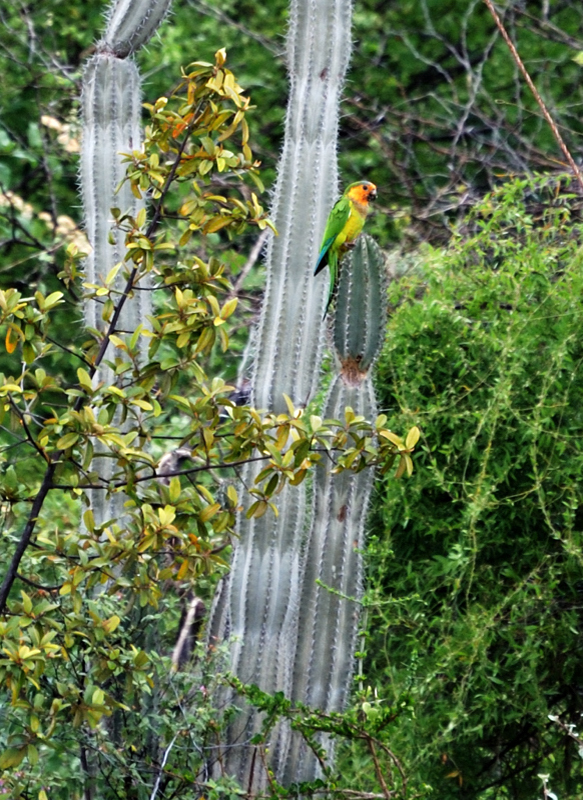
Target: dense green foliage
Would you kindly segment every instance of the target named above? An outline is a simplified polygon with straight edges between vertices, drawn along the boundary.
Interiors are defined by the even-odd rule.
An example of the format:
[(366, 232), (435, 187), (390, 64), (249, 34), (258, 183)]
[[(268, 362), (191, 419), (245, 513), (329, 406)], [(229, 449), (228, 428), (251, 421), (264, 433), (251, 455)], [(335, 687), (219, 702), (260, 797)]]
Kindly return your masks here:
[(388, 483), (378, 494), (370, 544), (371, 637), (368, 643), (368, 676), (380, 685), (389, 703), (406, 694), (415, 711), (393, 733), (392, 742), (413, 770), (434, 786), (438, 797), (535, 797), (542, 786), (538, 773), (551, 773), (550, 785), (559, 797), (579, 797), (583, 791), (583, 772), (575, 744), (548, 714), (579, 728), (582, 714), (583, 462), (581, 397), (583, 392), (583, 255), (580, 222), (570, 220), (574, 195), (554, 181), (515, 182), (494, 193), (475, 209), (463, 234), (454, 237), (446, 252), (427, 252), (410, 275), (393, 284), (391, 295), (395, 307), (377, 381), (386, 413), (398, 411), (401, 424), (420, 424), (424, 445), (418, 449), (414, 476), (404, 484)]
[[(469, 0), (388, 3), (384, 0), (361, 0), (355, 5), (355, 51), (343, 109), (340, 160), (344, 182), (370, 177), (380, 188), (379, 212), (367, 227), (381, 243), (433, 241), (444, 249), (418, 249), (402, 258), (414, 267), (390, 288), (393, 311), (377, 384), (382, 407), (399, 432), (418, 423), (423, 433), (412, 479), (378, 485), (371, 524), (367, 636), (362, 693), (343, 721), (306, 717), (306, 736), (322, 727), (347, 740), (340, 765), (344, 782), (355, 791), (386, 793), (380, 775), (401, 775), (391, 751), (399, 757), (411, 791), (434, 797), (542, 798), (543, 774), (560, 799), (583, 797), (583, 770), (571, 724), (581, 730), (582, 696), (581, 430), (582, 276), (579, 223), (569, 216), (579, 199), (555, 199), (555, 185), (512, 185), (488, 200), (465, 222), (467, 208), (513, 173), (562, 169), (559, 153), (482, 3)], [(87, 792), (94, 790), (91, 755), (99, 752), (100, 797), (149, 797), (169, 745), (167, 771), (157, 797), (229, 794), (229, 787), (198, 786), (204, 745), (214, 746), (221, 721), (209, 701), (217, 665), (200, 660), (197, 673), (171, 672), (171, 655), (191, 589), (210, 599), (236, 505), (225, 484), (201, 481), (197, 489), (185, 477), (169, 486), (151, 482), (150, 507), (123, 543), (131, 583), (110, 596), (80, 597), (86, 580), (98, 585), (103, 564), (118, 556), (120, 542), (101, 544), (89, 529), (79, 540), (78, 487), (49, 495), (38, 525), (44, 534), (23, 562), (29, 583), (16, 582), (10, 606), (23, 645), (45, 653), (2, 654), (17, 678), (2, 702), (2, 746), (6, 755), (2, 790), (14, 797), (73, 797), (84, 771)], [(30, 343), (44, 347), (53, 339), (75, 351), (87, 336), (80, 332), (79, 280), (66, 284), (58, 275), (80, 266), (67, 258), (66, 245), (83, 245), (77, 185), (81, 70), (102, 27), (104, 4), (44, 0), (38, 3), (6, 3), (0, 11), (0, 289), (14, 288), (25, 297), (62, 291), (61, 302), (49, 308), (29, 301)], [(230, 66), (256, 106), (248, 118), (253, 151), (263, 162), (262, 179), (270, 187), (281, 142), (286, 92), (283, 50), (287, 3), (178, 1), (158, 37), (139, 57), (147, 102), (170, 93), (181, 67), (226, 47)], [(211, 427), (222, 437), (227, 391), (219, 379), (233, 380), (261, 294), (262, 269), (246, 259), (259, 234), (253, 227), (231, 238), (222, 230), (185, 242), (181, 264), (159, 252), (160, 279), (190, 292), (187, 311), (194, 310), (199, 287), (188, 283), (194, 262), (210, 265), (203, 290), (223, 307), (233, 282), (239, 302), (227, 325), (214, 325), (210, 298), (190, 332), (229, 328), (231, 349), (201, 348), (196, 375), (186, 367), (198, 338), (183, 351), (172, 332), (160, 344), (158, 363), (166, 359), (162, 393), (181, 396), (153, 425), (150, 457), (159, 457), (173, 437)], [(510, 2), (503, 18), (575, 155), (581, 151), (581, 4), (574, 1)], [(33, 393), (42, 390), (31, 435), (37, 441), (51, 403), (58, 419), (66, 414), (61, 405), (85, 390), (76, 369), (88, 365), (56, 346), (45, 349), (41, 368), (57, 382), (49, 386), (41, 373), (0, 346), (0, 372), (9, 377), (27, 372), (27, 395), (3, 419), (2, 560), (6, 563), (45, 465), (39, 452), (13, 446)], [(247, 418), (249, 438), (277, 446), (281, 425)], [(245, 204), (254, 188), (212, 172), (212, 189), (221, 196), (238, 186)], [(186, 182), (168, 197), (167, 210), (176, 213), (191, 196)], [(175, 316), (178, 296), (170, 290), (158, 295), (158, 312)], [(292, 714), (286, 706), (251, 693), (253, 702), (274, 713)], [(51, 441), (79, 432), (70, 419)], [(84, 431), (69, 449), (69, 457), (81, 454)], [(463, 221), (449, 246), (452, 215)], [(149, 404), (152, 385), (132, 398)], [(143, 553), (135, 552), (148, 531), (153, 537)], [(116, 403), (104, 394), (96, 399), (111, 410)], [(188, 393), (202, 403), (194, 409), (183, 399)], [(276, 463), (265, 484), (287, 467)], [(225, 454), (222, 439), (214, 439), (215, 454)], [(72, 461), (61, 481), (75, 479)], [(74, 591), (57, 594), (67, 580)]]

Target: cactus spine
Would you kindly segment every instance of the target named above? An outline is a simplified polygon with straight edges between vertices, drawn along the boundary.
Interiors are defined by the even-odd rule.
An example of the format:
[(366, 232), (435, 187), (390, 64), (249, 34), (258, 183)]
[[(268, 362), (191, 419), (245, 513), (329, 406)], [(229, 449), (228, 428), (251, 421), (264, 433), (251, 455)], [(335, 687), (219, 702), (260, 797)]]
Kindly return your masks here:
[[(87, 63), (83, 79), (82, 102), (83, 130), (80, 169), (80, 181), (86, 231), (92, 250), (85, 262), (85, 280), (97, 286), (103, 283), (112, 267), (123, 259), (125, 254), (123, 233), (114, 229), (111, 208), (115, 207), (135, 217), (145, 203), (133, 195), (127, 183), (115, 192), (126, 172), (120, 153), (140, 149), (142, 140), (141, 123), (141, 89), (139, 72), (133, 60), (123, 60), (139, 48), (154, 32), (168, 10), (170, 0), (119, 0), (111, 6), (105, 36), (97, 46), (97, 53)], [(138, 291), (126, 302), (119, 320), (118, 330), (131, 332), (151, 314), (150, 285), (143, 279), (141, 286), (146, 291)], [(122, 501), (111, 503), (102, 491), (92, 491), (91, 503), (97, 523), (120, 515)], [(101, 306), (96, 298), (85, 302), (84, 315), (87, 326), (103, 334), (107, 327), (102, 317)], [(95, 460), (102, 479), (112, 480), (115, 460), (102, 457)], [(108, 367), (102, 365), (95, 377), (95, 381), (115, 382), (115, 377)], [(113, 290), (122, 290), (125, 281), (120, 271)]]
[[(278, 499), (279, 516), (241, 521), (229, 579), (222, 584), (216, 599), (210, 627), (210, 638), (222, 640), (232, 637), (230, 669), (244, 682), (254, 683), (267, 692), (281, 691), (296, 701), (309, 702), (325, 710), (341, 710), (348, 692), (358, 618), (354, 604), (317, 586), (317, 578), (348, 596), (360, 595), (363, 569), (354, 543), (361, 543), (372, 476), (365, 474), (333, 477), (323, 467), (316, 476), (309, 524), (306, 486), (286, 487)], [(255, 343), (255, 359), (252, 380), (252, 405), (277, 412), (285, 411), (284, 392), (298, 405), (306, 404), (317, 388), (323, 340), (322, 313), (328, 278), (314, 279), (313, 270), (328, 213), (337, 194), (336, 156), (339, 100), (350, 51), (350, 0), (292, 0), (288, 47), (291, 90), (272, 213), (279, 235), (270, 242), (267, 254), (267, 288)], [(347, 404), (369, 419), (375, 416), (374, 394), (368, 372), (378, 349), (383, 327), (383, 292), (379, 290), (384, 264), (377, 248), (366, 239), (345, 262), (337, 303), (334, 342), (341, 368), (328, 397), (325, 416), (343, 417)], [(249, 708), (242, 710), (230, 728), (223, 766), (246, 786), (261, 790), (267, 779), (257, 765), (251, 748), (239, 747), (260, 729), (261, 719)], [(287, 782), (313, 777), (317, 771), (316, 758), (303, 751), (299, 739), (285, 723), (272, 732), (268, 759), (277, 779)], [(249, 467), (244, 478), (247, 484), (252, 483), (257, 470)], [(352, 278), (352, 268), (363, 274)]]

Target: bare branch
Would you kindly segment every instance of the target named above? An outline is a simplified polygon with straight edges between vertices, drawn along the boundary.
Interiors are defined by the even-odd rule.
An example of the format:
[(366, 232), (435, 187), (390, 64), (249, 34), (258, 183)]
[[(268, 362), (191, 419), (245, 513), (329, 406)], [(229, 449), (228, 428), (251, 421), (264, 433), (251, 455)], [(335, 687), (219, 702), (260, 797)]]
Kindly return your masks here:
[(233, 286), (233, 288), (230, 296), (235, 296), (240, 291), (247, 276), (257, 261), (261, 253), (261, 251), (266, 241), (270, 231), (267, 227), (259, 236), (250, 252), (249, 256), (242, 270)]
[(501, 34), (509, 48), (513, 58), (531, 91), (553, 133), (556, 140), (579, 183), (583, 190), (583, 177), (563, 139), (554, 120), (546, 106), (523, 63), (514, 44), (510, 38), (503, 23), (495, 9), (492, 0), (484, 0)]

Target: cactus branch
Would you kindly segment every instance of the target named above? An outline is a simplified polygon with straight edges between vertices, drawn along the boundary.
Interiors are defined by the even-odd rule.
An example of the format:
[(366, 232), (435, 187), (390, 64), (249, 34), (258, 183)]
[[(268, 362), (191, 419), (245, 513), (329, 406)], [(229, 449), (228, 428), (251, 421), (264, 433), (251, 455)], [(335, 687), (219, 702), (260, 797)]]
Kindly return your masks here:
[(119, 58), (125, 58), (140, 49), (153, 35), (167, 14), (172, 0), (117, 0), (110, 13), (104, 38), (100, 44), (100, 48), (111, 52)]
[[(30, 543), (39, 515), (49, 491), (54, 488), (63, 488), (54, 484), (54, 477), (57, 466), (64, 451), (60, 450), (55, 452), (46, 470), (40, 487), (35, 497), (30, 513), (0, 589), (0, 613), (4, 612), (6, 603), (12, 586), (16, 578), (20, 562)], [(96, 373), (105, 355), (110, 342), (109, 336), (115, 332), (117, 323), (124, 305), (132, 290), (138, 269), (134, 267), (129, 276), (124, 289), (118, 301), (110, 323), (101, 343), (100, 349), (93, 364), (89, 366), (88, 370), (91, 377)], [(152, 236), (159, 221), (159, 214), (154, 216), (148, 227), (147, 236)], [(72, 409), (76, 412), (80, 411), (86, 401), (85, 396), (80, 396)], [(165, 185), (158, 206), (159, 210), (171, 183), (170, 176)], [(179, 155), (176, 165), (178, 165)]]

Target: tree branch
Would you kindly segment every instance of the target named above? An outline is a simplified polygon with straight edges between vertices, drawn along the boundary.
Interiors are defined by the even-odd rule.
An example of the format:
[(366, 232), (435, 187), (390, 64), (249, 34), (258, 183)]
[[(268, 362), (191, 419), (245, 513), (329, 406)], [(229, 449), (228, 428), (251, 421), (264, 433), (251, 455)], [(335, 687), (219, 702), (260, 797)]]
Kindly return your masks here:
[[(214, 464), (208, 464), (183, 470), (171, 471), (133, 478), (132, 484), (150, 480), (156, 480), (168, 478), (219, 469), (234, 468), (255, 462), (264, 461), (270, 459), (270, 455), (259, 456), (232, 462), (222, 462)], [(128, 481), (120, 481), (112, 484), (56, 484), (50, 488), (65, 490), (77, 488), (82, 489), (92, 489), (109, 490), (127, 487)]]
[[(13, 584), (17, 577), (20, 562), (29, 544), (41, 510), (47, 495), (50, 490), (57, 487), (53, 481), (57, 466), (63, 454), (64, 450), (57, 450), (48, 465), (39, 490), (33, 502), (30, 513), (0, 588), (0, 614), (4, 613), (8, 597)], [(117, 323), (124, 305), (130, 294), (138, 271), (138, 264), (132, 269), (101, 344), (100, 348), (93, 364), (89, 371), (92, 378), (105, 356), (109, 344), (110, 336), (115, 332)], [(153, 216), (145, 234), (147, 238), (151, 237), (160, 221), (162, 205), (174, 178), (191, 131), (193, 127), (189, 126), (188, 132), (185, 136), (178, 151), (174, 162), (163, 187), (159, 201), (155, 207)], [(73, 411), (79, 412), (87, 400), (86, 396), (81, 395), (74, 404)]]
[(553, 118), (547, 108), (541, 96), (533, 82), (521, 59), (515, 46), (510, 37), (491, 0), (484, 0), (501, 34), (509, 48), (513, 58), (524, 78), (550, 127), (557, 142), (582, 189), (583, 189), (583, 177), (563, 139)]
[(12, 586), (17, 576), (19, 564), (28, 546), (45, 499), (48, 493), (53, 486), (53, 479), (58, 461), (53, 461), (48, 466), (41, 485), (35, 498), (26, 524), (0, 589), (0, 613), (4, 612), (8, 596)]

